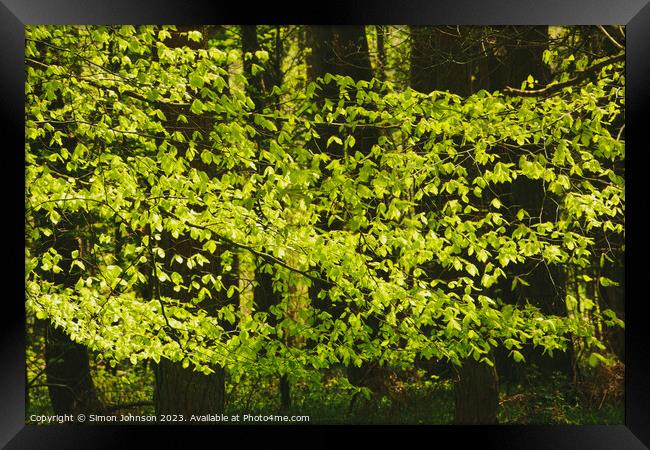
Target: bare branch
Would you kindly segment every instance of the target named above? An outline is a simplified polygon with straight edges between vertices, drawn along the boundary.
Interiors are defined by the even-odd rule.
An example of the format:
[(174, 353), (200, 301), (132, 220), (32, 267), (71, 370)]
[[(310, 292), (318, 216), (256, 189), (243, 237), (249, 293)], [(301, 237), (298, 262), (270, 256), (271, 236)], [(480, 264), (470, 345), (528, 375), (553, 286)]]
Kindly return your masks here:
[(612, 42), (614, 46), (620, 50), (624, 50), (624, 46), (622, 45), (612, 37), (602, 25), (598, 25), (599, 30)]

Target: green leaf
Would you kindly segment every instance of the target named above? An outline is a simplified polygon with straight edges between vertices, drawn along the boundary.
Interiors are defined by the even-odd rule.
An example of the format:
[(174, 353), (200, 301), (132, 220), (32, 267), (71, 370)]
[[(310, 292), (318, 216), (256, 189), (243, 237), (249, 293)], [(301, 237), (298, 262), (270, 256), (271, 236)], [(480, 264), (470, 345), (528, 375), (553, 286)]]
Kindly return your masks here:
[(525, 361), (524, 357), (520, 352), (516, 350), (512, 350), (511, 354), (513, 358), (516, 362), (520, 362)]
[(332, 142), (334, 142), (342, 146), (343, 144), (342, 140), (337, 136), (333, 136), (335, 135), (329, 137), (326, 146), (329, 147)]
[(205, 164), (209, 164), (212, 162), (213, 158), (212, 152), (211, 152), (208, 150), (203, 150), (201, 154), (201, 159)]
[(189, 77), (189, 83), (192, 88), (198, 89), (202, 88), (204, 84), (204, 80), (202, 76), (198, 73), (196, 72), (192, 72)]
[(190, 107), (190, 111), (195, 114), (198, 115), (202, 114), (204, 110), (205, 106), (201, 100), (199, 99), (195, 99), (192, 103)]
[(60, 220), (61, 218), (60, 214), (55, 210), (51, 210), (50, 213), (50, 219), (52, 223), (56, 225)]
[(187, 37), (189, 41), (190, 40), (196, 42), (200, 42), (202, 39), (202, 33), (196, 30), (192, 30), (187, 33)]
[(177, 272), (173, 272), (171, 275), (171, 279), (173, 283), (177, 285), (182, 284), (183, 280), (182, 276), (178, 273)]
[(609, 365), (610, 361), (602, 355), (596, 352), (592, 352), (588, 360), (588, 362), (590, 366), (595, 367), (601, 364)]

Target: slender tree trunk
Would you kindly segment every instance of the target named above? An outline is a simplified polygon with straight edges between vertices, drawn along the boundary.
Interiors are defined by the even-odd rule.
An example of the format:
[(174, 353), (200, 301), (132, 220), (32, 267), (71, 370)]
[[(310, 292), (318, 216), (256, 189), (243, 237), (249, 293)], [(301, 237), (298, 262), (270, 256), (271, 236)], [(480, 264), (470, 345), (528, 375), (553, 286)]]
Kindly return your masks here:
[[(625, 238), (624, 233), (604, 232), (598, 232), (597, 244), (606, 251), (608, 257), (612, 259), (605, 259), (596, 280), (598, 301), (601, 312), (608, 309), (612, 310), (620, 320), (625, 320)], [(620, 52), (619, 48), (600, 30), (592, 26), (579, 27), (580, 39), (586, 43), (589, 52), (596, 58), (607, 56), (612, 56)], [(609, 326), (603, 323), (604, 342), (612, 353), (616, 355), (621, 362), (625, 362), (625, 329), (618, 326)], [(623, 141), (625, 140), (625, 115), (621, 114), (607, 126), (612, 136), (616, 136)], [(604, 161), (603, 168), (610, 169), (619, 177), (625, 177), (625, 164), (619, 161)], [(605, 30), (621, 45), (625, 46), (625, 36), (620, 34), (616, 26), (604, 26)], [(605, 277), (615, 282), (616, 285), (602, 286), (597, 279), (601, 276)], [(599, 265), (601, 261), (595, 260), (594, 264)]]
[[(607, 309), (612, 310), (620, 320), (625, 320), (625, 277), (624, 254), (621, 250), (612, 255), (617, 258), (612, 262), (605, 260), (604, 266), (601, 270), (601, 276), (605, 277), (617, 283), (617, 285), (607, 286), (599, 286), (599, 292), (598, 299), (601, 312)], [(611, 351), (623, 362), (625, 361), (625, 332), (624, 328), (603, 324), (605, 341)], [(621, 248), (622, 236), (617, 235), (610, 238), (610, 244), (614, 248)]]
[[(257, 62), (265, 69), (260, 73), (254, 74), (252, 69), (253, 63), (252, 59), (257, 51), (262, 50), (258, 38), (257, 26), (252, 26), (241, 26), (241, 38), (243, 57), (243, 67), (248, 83), (247, 90), (258, 111), (274, 103), (276, 99), (271, 97), (272, 87), (281, 85), (283, 76), (280, 70), (283, 51), (280, 37), (281, 27), (275, 27), (276, 36), (273, 51), (269, 51), (270, 59), (265, 63)], [(255, 269), (255, 284), (253, 297), (257, 311), (268, 313), (268, 323), (272, 326), (276, 326), (278, 321), (274, 314), (270, 312), (271, 307), (280, 304), (282, 295), (274, 290), (273, 283), (274, 266), (270, 274), (264, 266), (264, 261), (258, 260)], [(288, 410), (291, 404), (290, 385), (287, 375), (279, 376), (280, 406), (282, 410)], [(269, 141), (260, 135), (257, 144), (260, 150), (269, 146)], [(257, 169), (262, 172), (262, 166)]]
[(376, 25), (377, 41), (377, 58), (378, 62), (377, 73), (377, 78), (381, 80), (386, 80), (386, 67), (387, 63), (386, 59), (385, 40), (386, 26)]

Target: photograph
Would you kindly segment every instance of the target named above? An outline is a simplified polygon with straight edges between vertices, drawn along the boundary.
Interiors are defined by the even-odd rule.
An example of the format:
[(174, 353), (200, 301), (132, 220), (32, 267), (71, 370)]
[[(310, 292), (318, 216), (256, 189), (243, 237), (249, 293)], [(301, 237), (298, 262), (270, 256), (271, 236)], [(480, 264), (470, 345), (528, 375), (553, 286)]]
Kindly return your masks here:
[(400, 6), (383, 0), (315, 4), (309, 9), (278, 5), (158, 1), (1, 0), (0, 15), (5, 171), (0, 180), (7, 199), (5, 254), (7, 287), (0, 350), (2, 363), (0, 449), (115, 449), (144, 445), (163, 448), (210, 447), (342, 447), (358, 439), (372, 447), (406, 439), (499, 450), (650, 448), (649, 331), (642, 283), (645, 278), (645, 110), (650, 99), (650, 7), (647, 0), (593, 0), (489, 2), (416, 0)]
[(80, 422), (96, 423), (525, 424), (624, 424), (625, 90), (625, 26), (208, 26), (26, 26), (25, 53), (25, 195), (27, 423)]

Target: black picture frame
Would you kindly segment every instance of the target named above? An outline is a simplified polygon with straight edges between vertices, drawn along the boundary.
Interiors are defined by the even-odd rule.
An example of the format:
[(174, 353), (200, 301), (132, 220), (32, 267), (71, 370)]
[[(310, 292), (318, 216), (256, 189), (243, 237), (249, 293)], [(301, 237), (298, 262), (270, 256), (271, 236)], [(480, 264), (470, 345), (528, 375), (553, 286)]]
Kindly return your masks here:
[[(150, 447), (181, 447), (198, 438), (203, 439), (211, 446), (251, 444), (254, 438), (265, 446), (272, 443), (312, 447), (343, 445), (350, 439), (341, 440), (341, 432), (363, 433), (363, 439), (382, 440), (393, 433), (407, 445), (420, 445), (416, 437), (437, 447), (445, 440), (456, 446), (508, 449), (552, 448), (591, 449), (633, 449), (650, 447), (650, 373), (648, 369), (650, 328), (645, 323), (643, 285), (644, 277), (643, 248), (649, 249), (643, 230), (643, 205), (646, 200), (642, 172), (645, 153), (643, 111), (650, 98), (650, 5), (647, 0), (552, 0), (460, 0), (393, 2), (387, 0), (339, 1), (322, 2), (310, 7), (274, 3), (153, 0), (138, 1), (114, 0), (109, 2), (74, 0), (0, 0), (0, 103), (5, 131), (1, 140), (6, 167), (0, 180), (4, 201), (11, 204), (12, 212), (6, 212), (3, 259), (7, 268), (15, 267), (16, 275), (7, 273), (3, 287), (0, 341), (0, 403), (4, 411), (0, 416), (0, 445), (13, 449), (64, 448), (130, 448), (136, 437), (146, 439)], [(255, 23), (308, 24), (372, 24), (561, 25), (617, 24), (626, 26), (626, 86), (627, 185), (626, 239), (634, 244), (626, 246), (626, 373), (625, 426), (449, 426), (379, 427), (255, 426), (255, 437), (251, 427), (213, 426), (188, 427), (89, 425), (61, 425), (41, 426), (25, 424), (25, 380), (24, 291), (20, 282), (25, 276), (22, 268), (24, 225), (24, 154), (18, 150), (24, 147), (24, 26), (30, 24), (118, 24), (122, 23), (143, 24)]]

